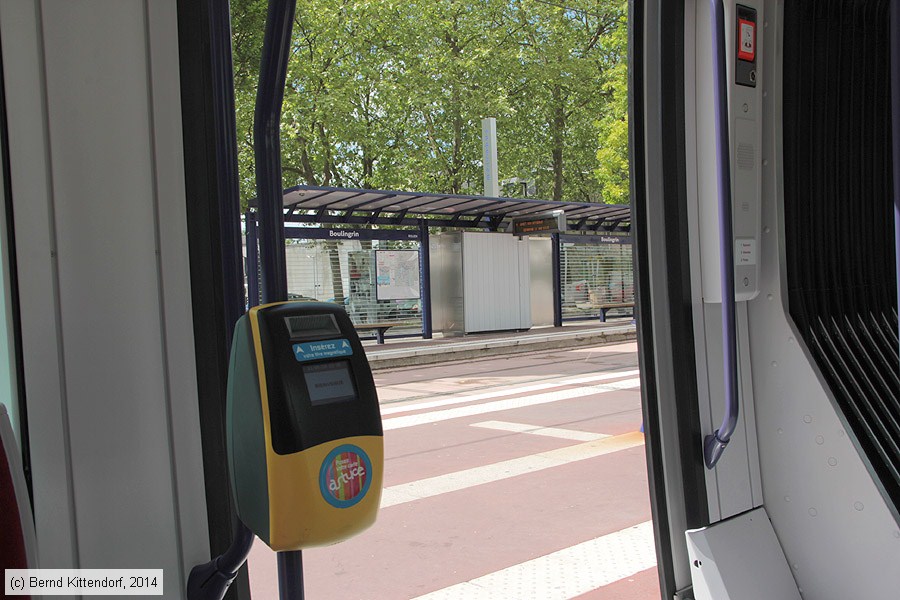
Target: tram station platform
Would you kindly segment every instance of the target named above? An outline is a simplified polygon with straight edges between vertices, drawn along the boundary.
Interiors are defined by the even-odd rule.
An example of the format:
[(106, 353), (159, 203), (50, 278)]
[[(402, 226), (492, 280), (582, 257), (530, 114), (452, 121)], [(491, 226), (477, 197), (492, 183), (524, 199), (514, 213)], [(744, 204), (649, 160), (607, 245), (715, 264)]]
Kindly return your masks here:
[(400, 338), (388, 339), (385, 344), (377, 344), (374, 340), (363, 342), (367, 355), (373, 370), (380, 370), (420, 365), (427, 365), (499, 355), (555, 349), (563, 349), (634, 340), (636, 336), (636, 327), (630, 318), (612, 320), (605, 323), (586, 323), (568, 324), (561, 327), (537, 327), (521, 332), (513, 331), (445, 337), (440, 334), (429, 340), (418, 338)]

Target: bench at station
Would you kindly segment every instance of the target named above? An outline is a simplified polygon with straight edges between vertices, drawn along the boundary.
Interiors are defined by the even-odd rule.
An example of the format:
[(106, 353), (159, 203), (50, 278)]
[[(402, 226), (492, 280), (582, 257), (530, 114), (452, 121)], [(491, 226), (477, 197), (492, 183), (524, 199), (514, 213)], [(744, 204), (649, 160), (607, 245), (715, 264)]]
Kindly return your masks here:
[(393, 327), (417, 327), (421, 324), (414, 322), (382, 322), (380, 323), (363, 323), (355, 325), (355, 329), (360, 333), (374, 331), (376, 336), (377, 344), (384, 344), (385, 339), (384, 337), (387, 330)]
[(634, 316), (634, 302), (620, 302), (616, 303), (604, 303), (593, 306), (600, 310), (599, 319), (602, 322), (606, 322), (606, 316), (608, 311), (616, 309), (630, 308), (632, 317)]

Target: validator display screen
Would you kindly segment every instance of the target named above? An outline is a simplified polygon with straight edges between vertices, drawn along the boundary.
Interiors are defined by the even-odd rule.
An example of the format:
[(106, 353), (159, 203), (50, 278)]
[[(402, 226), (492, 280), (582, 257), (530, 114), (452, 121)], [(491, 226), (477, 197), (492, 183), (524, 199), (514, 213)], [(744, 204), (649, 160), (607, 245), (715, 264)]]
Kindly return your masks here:
[(357, 400), (357, 395), (350, 367), (349, 361), (341, 360), (303, 366), (303, 372), (311, 404), (315, 406), (325, 404)]

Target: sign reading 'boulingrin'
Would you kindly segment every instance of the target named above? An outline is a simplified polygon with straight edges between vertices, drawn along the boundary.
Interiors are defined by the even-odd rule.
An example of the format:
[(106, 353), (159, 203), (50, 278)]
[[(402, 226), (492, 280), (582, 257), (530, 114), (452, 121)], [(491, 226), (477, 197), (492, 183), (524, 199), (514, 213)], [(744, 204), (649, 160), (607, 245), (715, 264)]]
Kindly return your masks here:
[(415, 230), (346, 229), (317, 227), (286, 227), (285, 234), (287, 238), (296, 239), (315, 239), (341, 241), (368, 240), (400, 240), (419, 241), (419, 232)]

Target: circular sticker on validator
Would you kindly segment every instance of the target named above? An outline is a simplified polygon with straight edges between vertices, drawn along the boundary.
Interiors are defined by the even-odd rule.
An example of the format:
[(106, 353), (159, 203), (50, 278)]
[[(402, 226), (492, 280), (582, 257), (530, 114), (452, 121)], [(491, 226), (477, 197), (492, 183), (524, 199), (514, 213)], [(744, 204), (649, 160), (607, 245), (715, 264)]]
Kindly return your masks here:
[(356, 504), (364, 498), (370, 486), (372, 474), (371, 462), (365, 451), (354, 445), (346, 444), (336, 448), (330, 452), (322, 464), (320, 472), (320, 489), (323, 496), (328, 503), (338, 508), (347, 508)]

